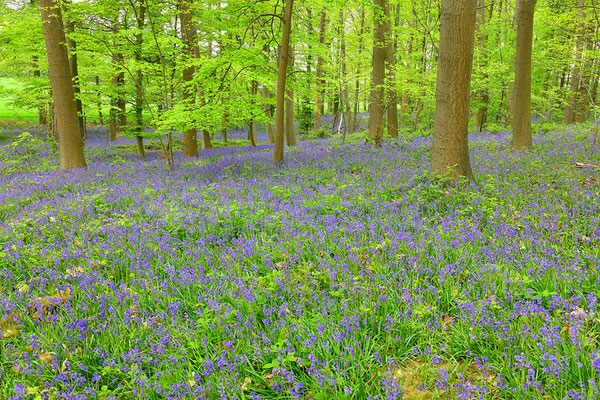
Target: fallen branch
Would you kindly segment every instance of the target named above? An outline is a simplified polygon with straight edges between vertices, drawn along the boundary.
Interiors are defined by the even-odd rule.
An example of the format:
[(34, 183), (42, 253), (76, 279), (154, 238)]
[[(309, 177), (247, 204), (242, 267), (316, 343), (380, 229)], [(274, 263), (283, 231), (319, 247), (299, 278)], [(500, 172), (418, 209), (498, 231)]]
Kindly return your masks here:
[(587, 163), (583, 163), (575, 162), (574, 165), (578, 168), (587, 168), (600, 169), (600, 165), (591, 164)]

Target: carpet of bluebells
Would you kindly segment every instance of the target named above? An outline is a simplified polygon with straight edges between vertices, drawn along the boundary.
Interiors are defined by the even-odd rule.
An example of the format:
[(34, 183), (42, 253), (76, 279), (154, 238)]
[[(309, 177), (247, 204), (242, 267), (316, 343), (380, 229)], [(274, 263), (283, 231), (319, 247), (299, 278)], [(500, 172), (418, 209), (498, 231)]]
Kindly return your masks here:
[(590, 152), (589, 137), (569, 131), (537, 135), (532, 153), (510, 153), (510, 135), (482, 133), (469, 137), (476, 181), (455, 187), (427, 175), (430, 139), (390, 142), (378, 149), (359, 142), (350, 146), (329, 140), (302, 142), (298, 149), (288, 151), (284, 165), (273, 166), (270, 146), (204, 150), (199, 160), (180, 159), (172, 170), (161, 160), (138, 160), (89, 146), (89, 169), (59, 174), (52, 159), (37, 169), (26, 163), (20, 169), (2, 168), (0, 185), (0, 399), (600, 399), (600, 280), (600, 164), (597, 153)]

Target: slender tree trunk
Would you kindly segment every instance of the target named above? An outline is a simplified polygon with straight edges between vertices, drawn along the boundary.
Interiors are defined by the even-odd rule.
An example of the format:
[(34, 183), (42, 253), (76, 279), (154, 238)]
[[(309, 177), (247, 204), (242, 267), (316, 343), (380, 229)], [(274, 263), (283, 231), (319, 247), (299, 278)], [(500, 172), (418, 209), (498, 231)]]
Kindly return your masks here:
[[(42, 126), (47, 125), (47, 118), (46, 111), (43, 105), (38, 105), (38, 124)], [(39, 68), (39, 58), (37, 55), (33, 55), (35, 56), (32, 56), (32, 61), (33, 77), (36, 78), (40, 78), (41, 74)]]
[(374, 0), (374, 35), (373, 44), (372, 67), (373, 71), (372, 76), (372, 86), (370, 98), (369, 121), (369, 138), (375, 141), (376, 145), (380, 145), (383, 140), (383, 134), (384, 128), (383, 123), (384, 107), (383, 101), (384, 95), (385, 62), (386, 56), (386, 39), (388, 22), (386, 22), (387, 8), (387, 0)]
[[(342, 78), (341, 94), (340, 94), (343, 99), (346, 110), (346, 133), (352, 134), (354, 130), (354, 123), (352, 114), (352, 110), (349, 99), (349, 83), (347, 77), (346, 52), (346, 45), (344, 23), (344, 14), (342, 9), (340, 9), (340, 27), (339, 32), (341, 43), (340, 47), (341, 59), (341, 80)], [(345, 142), (345, 135), (344, 133), (343, 139)]]
[(513, 133), (512, 148), (515, 150), (522, 150), (532, 147), (531, 122), (531, 59), (533, 32), (533, 22), (536, 0), (519, 0), (517, 12), (517, 39), (515, 65), (515, 73), (514, 96)]
[(285, 98), (285, 90), (287, 70), (287, 66), (289, 55), (289, 41), (291, 29), (291, 25), (293, 5), (293, 0), (285, 0), (285, 9), (282, 23), (283, 27), (282, 32), (281, 47), (279, 56), (279, 60), (277, 82), (276, 113), (275, 138), (274, 155), (274, 161), (277, 165), (283, 161), (284, 151), (283, 147), (284, 142)]
[[(111, 86), (116, 89), (116, 93), (111, 94), (109, 116), (109, 133), (111, 141), (117, 141), (117, 133), (119, 129), (120, 113), (118, 110), (120, 104), (118, 99), (121, 95), (120, 88), (121, 81), (119, 72), (115, 72), (111, 80)], [(115, 71), (119, 71), (122, 68), (123, 56), (120, 52), (116, 43), (112, 43), (117, 50), (113, 53), (113, 67)], [(112, 23), (112, 32), (115, 38), (119, 31), (117, 20), (115, 18)]]
[(474, 48), (474, 38), (477, 4), (477, 0), (442, 0), (440, 36), (438, 55), (438, 65), (436, 91), (436, 105), (431, 162), (431, 172), (446, 176), (456, 181), (462, 177), (472, 178), (472, 173), (468, 148), (468, 134), (470, 85)]
[(580, 78), (583, 50), (583, 45), (585, 33), (585, 18), (586, 14), (585, 5), (585, 0), (578, 0), (577, 5), (579, 10), (578, 14), (579, 26), (576, 41), (576, 48), (570, 85), (570, 92), (567, 101), (567, 105), (564, 112), (563, 121), (564, 125), (569, 125), (575, 122), (575, 117), (581, 77)]
[[(265, 128), (267, 133), (268, 143), (272, 144), (275, 140), (274, 139), (274, 129), (272, 123), (272, 119), (273, 115), (271, 105), (266, 102), (270, 99), (270, 92), (267, 86), (263, 84), (263, 89), (262, 91), (264, 103), (264, 109), (265, 115), (268, 120), (269, 121), (265, 124)], [(263, 54), (266, 62), (269, 58), (269, 47), (266, 43), (263, 47)]]
[[(288, 147), (296, 146), (296, 138), (294, 126), (294, 90), (291, 82), (287, 82), (287, 86), (286, 107), (285, 111), (286, 115), (285, 129), (286, 131), (286, 142)], [(294, 64), (294, 50), (293, 46), (290, 46), (289, 53), (288, 70), (288, 74), (292, 73), (292, 68)]]
[(594, 28), (591, 24), (587, 27), (586, 34), (586, 48), (585, 55), (582, 59), (583, 65), (582, 69), (580, 73), (581, 77), (580, 87), (578, 95), (578, 99), (576, 107), (576, 112), (575, 119), (577, 123), (582, 123), (586, 121), (588, 117), (588, 106), (590, 98), (592, 80), (591, 73), (593, 67), (595, 46), (594, 37), (596, 33)]
[[(143, 72), (139, 67), (136, 74), (136, 99), (135, 97), (136, 104), (135, 108), (136, 114), (136, 139), (138, 154), (141, 158), (145, 158), (145, 152), (143, 140)], [(139, 12), (137, 16), (137, 27), (139, 31), (136, 35), (136, 45), (135, 58), (138, 64), (141, 63), (143, 36), (142, 29), (144, 28), (145, 18), (145, 11), (146, 9), (144, 0), (139, 0)]]
[(425, 79), (425, 75), (427, 68), (427, 48), (428, 42), (430, 17), (431, 17), (429, 10), (431, 7), (431, 2), (432, 1), (428, 0), (427, 5), (427, 18), (426, 16), (425, 24), (422, 41), (422, 47), (420, 75), (419, 87), (414, 120), (413, 128), (416, 132), (418, 123), (423, 104), (422, 98), (425, 94), (423, 88)]
[[(356, 79), (355, 87), (354, 106), (353, 127), (355, 127), (357, 120), (357, 116), (360, 110), (360, 79)], [(365, 14), (364, 9), (361, 12), (360, 21), (360, 25), (358, 49), (359, 54), (363, 52), (363, 39), (365, 27)], [(360, 73), (360, 65), (356, 73), (358, 77)]]
[[(386, 64), (385, 62), (386, 74), (387, 108), (386, 112), (387, 118), (387, 127), (388, 135), (393, 138), (398, 138), (398, 123), (397, 100), (397, 96), (395, 84), (396, 80), (396, 57), (397, 39), (391, 37), (389, 26), (389, 21), (388, 23), (387, 32), (390, 37), (387, 38), (386, 57)], [(386, 6), (386, 21), (390, 20), (389, 10)], [(396, 9), (396, 18), (398, 18), (399, 10), (399, 4)]]
[[(193, 81), (194, 78), (195, 66), (190, 63), (195, 57), (195, 46), (197, 45), (196, 32), (191, 11), (191, 5), (193, 0), (179, 0), (178, 5), (181, 25), (183, 44), (187, 62), (183, 69), (183, 101), (187, 110), (191, 111), (195, 108), (197, 88)], [(195, 125), (195, 121), (191, 121), (194, 126), (186, 128), (183, 135), (183, 157), (198, 157), (197, 128)]]
[(71, 36), (75, 31), (75, 26), (74, 22), (70, 21), (66, 25), (66, 29), (68, 34), (67, 39), (67, 44), (71, 73), (73, 77), (73, 86), (80, 127), (82, 139), (85, 137), (85, 127), (82, 103), (80, 97), (81, 90), (80, 90), (78, 69), (77, 46), (75, 40)]
[(203, 129), (202, 131), (203, 135), (203, 148), (206, 149), (211, 149), (213, 148), (211, 138), (210, 133), (207, 129)]
[(477, 112), (477, 119), (476, 123), (477, 130), (482, 131), (484, 130), (487, 123), (488, 113), (489, 93), (488, 89), (485, 85), (487, 85), (488, 77), (486, 72), (484, 72), (487, 67), (487, 44), (488, 36), (483, 31), (485, 24), (486, 16), (485, 12), (486, 2), (485, 0), (478, 0), (477, 23), (476, 30), (477, 28), (477, 40), (480, 51), (479, 50), (480, 57), (478, 67), (483, 71), (482, 76), (484, 81), (484, 87), (479, 90), (478, 96), (481, 104)]
[[(249, 123), (248, 138), (250, 141), (252, 146), (257, 146), (257, 135), (256, 122), (253, 116)], [(250, 91), (252, 98), (252, 103), (255, 103), (256, 96), (258, 92), (258, 83), (255, 79), (251, 83)]]
[[(323, 70), (323, 56), (317, 58), (315, 86), (316, 87), (315, 96), (314, 122), (313, 129), (315, 133), (321, 128), (321, 116), (323, 113), (323, 82), (322, 78)], [(322, 49), (325, 39), (326, 14), (324, 9), (321, 13), (320, 25), (319, 42), (319, 49)]]
[(66, 42), (62, 20), (61, 10), (55, 0), (40, 0), (40, 7), (49, 65), (49, 78), (52, 89), (60, 147), (59, 166), (61, 171), (77, 168), (85, 168), (86, 164), (84, 154), (76, 103), (74, 94), (72, 77), (67, 53)]
[(103, 125), (104, 120), (103, 122), (102, 103), (102, 92), (101, 92), (99, 76), (97, 74), (95, 77), (95, 82), (97, 90), (97, 101), (98, 117), (98, 121), (99, 125)]

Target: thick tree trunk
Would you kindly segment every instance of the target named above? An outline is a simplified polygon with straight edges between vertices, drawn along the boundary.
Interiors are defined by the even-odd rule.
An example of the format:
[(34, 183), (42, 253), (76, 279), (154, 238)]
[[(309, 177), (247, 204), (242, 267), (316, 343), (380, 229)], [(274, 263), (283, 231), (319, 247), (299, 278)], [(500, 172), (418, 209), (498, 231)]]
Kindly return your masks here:
[(49, 65), (49, 78), (52, 89), (60, 148), (59, 167), (61, 171), (77, 168), (85, 168), (86, 166), (78, 116), (73, 87), (73, 83), (70, 69), (62, 20), (61, 10), (55, 0), (40, 0), (40, 7)]
[(463, 177), (472, 178), (472, 173), (468, 148), (468, 134), (470, 85), (474, 47), (474, 38), (477, 4), (477, 0), (442, 0), (440, 34), (436, 91), (436, 104), (431, 163), (431, 171), (436, 174), (447, 176), (455, 181)]
[(517, 38), (515, 62), (515, 72), (513, 122), (512, 120), (513, 133), (512, 148), (515, 150), (522, 150), (532, 147), (531, 120), (531, 60), (533, 33), (533, 22), (536, 0), (519, 0), (517, 12)]
[[(314, 118), (313, 131), (316, 133), (321, 127), (321, 117), (323, 113), (323, 82), (322, 78), (323, 70), (323, 57), (319, 56), (317, 59), (315, 78), (315, 101)], [(324, 10), (321, 12), (320, 27), (319, 40), (320, 50), (324, 44), (325, 38), (326, 14)]]
[[(192, 0), (179, 0), (178, 5), (180, 16), (183, 44), (187, 62), (183, 69), (183, 101), (185, 106), (188, 111), (192, 111), (195, 106), (196, 100), (197, 87), (193, 82), (195, 69), (194, 65), (190, 64), (191, 60), (195, 58), (195, 53), (194, 49), (197, 44), (196, 35), (196, 29), (192, 18), (191, 7)], [(197, 129), (195, 125), (195, 121), (192, 121), (193, 127), (186, 128), (183, 135), (183, 157), (198, 157)]]
[(285, 9), (282, 24), (283, 24), (281, 44), (281, 48), (279, 54), (279, 60), (277, 82), (276, 113), (275, 138), (274, 155), (274, 161), (277, 165), (283, 161), (284, 151), (284, 126), (285, 114), (284, 110), (285, 104), (285, 90), (287, 70), (287, 66), (289, 55), (289, 41), (291, 29), (291, 22), (293, 6), (293, 0), (285, 0)]
[(375, 141), (376, 145), (380, 145), (383, 140), (384, 125), (383, 127), (384, 106), (383, 102), (384, 96), (385, 61), (386, 57), (386, 37), (387, 33), (386, 29), (388, 25), (386, 21), (387, 10), (387, 0), (374, 0), (374, 11), (375, 15), (374, 22), (374, 35), (373, 44), (372, 67), (373, 71), (372, 76), (372, 85), (370, 98), (369, 121), (369, 138)]

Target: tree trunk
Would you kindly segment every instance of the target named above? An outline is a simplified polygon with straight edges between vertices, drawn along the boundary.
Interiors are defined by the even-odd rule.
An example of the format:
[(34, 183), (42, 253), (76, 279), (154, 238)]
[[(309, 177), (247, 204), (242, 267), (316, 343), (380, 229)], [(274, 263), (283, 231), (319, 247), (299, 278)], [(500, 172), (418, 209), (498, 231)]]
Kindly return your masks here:
[[(323, 56), (317, 58), (315, 86), (315, 99), (314, 120), (313, 131), (316, 133), (321, 127), (321, 116), (323, 113), (323, 82), (322, 78), (323, 70)], [(326, 14), (324, 10), (321, 13), (320, 25), (319, 42), (319, 49), (322, 50), (325, 38)]]
[(384, 96), (385, 63), (386, 57), (386, 39), (388, 23), (386, 20), (387, 10), (387, 0), (374, 0), (374, 33), (373, 44), (372, 67), (372, 85), (370, 98), (369, 121), (369, 138), (375, 141), (376, 145), (380, 145), (383, 140), (383, 134), (384, 128), (383, 124), (384, 108), (383, 100)]
[[(415, 112), (413, 128), (416, 132), (418, 123), (421, 111), (422, 111), (423, 103), (422, 97), (425, 95), (423, 88), (425, 79), (425, 75), (427, 68), (427, 52), (428, 38), (430, 33), (429, 28), (431, 14), (428, 10), (425, 24), (422, 41), (421, 62), (419, 88), (417, 96), (416, 108)], [(428, 1), (427, 6), (427, 10), (431, 9), (431, 1)]]
[[(270, 144), (274, 143), (274, 129), (272, 124), (272, 120), (273, 114), (271, 105), (266, 102), (270, 99), (270, 92), (267, 86), (263, 84), (263, 89), (262, 91), (264, 103), (263, 109), (264, 108), (265, 115), (268, 120), (269, 121), (265, 124), (265, 128), (267, 133), (268, 143)], [(266, 43), (263, 47), (263, 54), (266, 62), (268, 62), (269, 58), (269, 47)]]
[[(411, 1), (412, 7), (412, 13), (413, 17), (410, 24), (411, 30), (408, 46), (408, 55), (405, 66), (406, 66), (406, 74), (405, 87), (408, 87), (410, 83), (410, 61), (412, 57), (414, 40), (414, 35), (412, 29), (415, 24), (415, 14), (416, 14), (414, 1), (415, 0)], [(408, 91), (405, 89), (402, 96), (401, 113), (401, 123), (404, 123), (408, 115)]]
[(103, 125), (102, 103), (102, 94), (100, 86), (99, 76), (97, 74), (95, 77), (95, 82), (97, 90), (97, 99), (98, 119), (99, 125)]
[(513, 131), (513, 135), (512, 146), (513, 150), (522, 150), (532, 147), (531, 122), (531, 59), (533, 32), (533, 22), (536, 0), (520, 0), (518, 4), (517, 15), (517, 38), (515, 62), (515, 74), (513, 119), (512, 123)]
[[(135, 83), (136, 87), (135, 107), (136, 117), (136, 139), (138, 154), (141, 158), (145, 158), (145, 152), (143, 140), (143, 73), (141, 69), (136, 70), (136, 79)], [(144, 0), (139, 0), (139, 12), (137, 15), (137, 27), (139, 31), (136, 34), (136, 39), (135, 58), (138, 64), (141, 62), (143, 38), (142, 30), (144, 26), (145, 14), (145, 9), (146, 11)]]
[[(353, 122), (352, 124), (355, 128), (357, 120), (357, 116), (360, 110), (359, 108), (360, 106), (360, 79), (357, 78), (355, 83), (354, 110)], [(358, 49), (359, 54), (363, 52), (363, 40), (365, 25), (365, 14), (364, 9), (360, 11), (361, 13), (360, 25)], [(360, 72), (360, 65), (355, 75), (359, 76)]]
[(283, 147), (284, 142), (285, 98), (285, 90), (287, 70), (287, 66), (289, 55), (289, 43), (291, 28), (291, 22), (293, 6), (293, 0), (285, 0), (285, 9), (282, 24), (283, 25), (282, 34), (281, 45), (278, 69), (277, 84), (276, 111), (275, 139), (274, 154), (274, 162), (277, 164), (282, 163), (284, 154)]
[[(386, 14), (387, 26), (386, 31), (390, 37), (387, 38), (386, 55), (386, 61), (385, 65), (386, 71), (387, 108), (386, 112), (387, 118), (387, 127), (388, 135), (393, 138), (398, 138), (398, 119), (397, 104), (396, 81), (396, 76), (395, 72), (396, 66), (396, 55), (397, 41), (396, 37), (392, 38), (390, 33), (389, 24), (389, 10), (386, 6)], [(398, 18), (399, 10), (399, 6), (396, 7), (396, 18)]]
[(213, 148), (210, 134), (208, 130), (204, 129), (202, 130), (203, 136), (203, 148), (206, 149), (211, 149)]
[[(257, 143), (257, 137), (256, 122), (253, 116), (249, 123), (248, 138), (250, 141), (252, 146), (256, 147)], [(252, 103), (255, 103), (256, 96), (258, 92), (258, 83), (255, 79), (251, 83), (250, 91), (252, 98)]]
[[(46, 111), (43, 105), (38, 105), (38, 124), (42, 126), (47, 125), (48, 121), (47, 120), (47, 116)], [(33, 77), (36, 78), (40, 78), (41, 74), (39, 68), (39, 58), (37, 55), (33, 55), (35, 56), (32, 56), (32, 61)]]
[[(294, 126), (294, 91), (293, 87), (289, 81), (287, 85), (286, 107), (285, 105), (286, 120), (285, 124), (286, 136), (286, 143), (288, 147), (296, 146), (296, 138)], [(293, 46), (290, 46), (289, 53), (288, 70), (288, 74), (290, 74), (294, 63), (294, 50)]]
[(76, 42), (69, 36), (75, 32), (75, 22), (69, 21), (66, 25), (68, 35), (67, 38), (67, 45), (71, 72), (73, 79), (73, 86), (76, 105), (78, 113), (78, 118), (80, 126), (81, 136), (83, 139), (85, 136), (85, 127), (82, 103), (80, 97), (81, 90), (80, 90), (78, 69), (77, 48)]
[[(186, 64), (183, 69), (183, 100), (186, 110), (190, 112), (195, 108), (197, 88), (193, 83), (195, 67), (191, 62), (195, 57), (195, 53), (194, 49), (197, 43), (196, 36), (196, 32), (191, 11), (191, 2), (194, 0), (179, 0), (178, 5), (180, 17), (184, 52), (186, 56)], [(189, 121), (195, 126), (186, 128), (183, 135), (183, 142), (182, 153), (183, 157), (198, 157), (197, 129), (195, 125), (195, 121)]]
[(440, 36), (438, 55), (438, 65), (436, 91), (436, 105), (431, 162), (431, 171), (436, 174), (446, 176), (456, 181), (462, 177), (472, 178), (472, 173), (468, 148), (468, 134), (470, 85), (474, 47), (474, 38), (477, 4), (477, 0), (442, 0)]
[(343, 98), (344, 105), (346, 109), (346, 130), (344, 133), (343, 140), (345, 141), (345, 133), (351, 134), (354, 130), (354, 123), (349, 98), (349, 88), (347, 76), (346, 53), (346, 45), (344, 25), (344, 14), (342, 9), (340, 9), (340, 27), (339, 32), (341, 43), (340, 47), (341, 59), (341, 76), (342, 84), (340, 96)]
[[(481, 31), (484, 29), (486, 20), (485, 9), (486, 5), (484, 0), (478, 0), (477, 21), (476, 29), (478, 34), (477, 40), (480, 51), (479, 50), (480, 57), (478, 67), (484, 72), (487, 67), (487, 45), (488, 35)], [(484, 87), (479, 90), (478, 96), (481, 104), (477, 112), (477, 116), (476, 127), (480, 132), (484, 130), (487, 123), (488, 112), (489, 92), (486, 86), (488, 83), (488, 77), (486, 72), (482, 73), (484, 83)]]
[(49, 65), (49, 78), (52, 89), (60, 148), (59, 167), (61, 171), (77, 168), (85, 168), (86, 166), (78, 116), (73, 87), (73, 83), (70, 69), (62, 20), (61, 10), (55, 0), (40, 0), (40, 7)]
[(563, 124), (569, 125), (575, 122), (575, 114), (578, 97), (580, 82), (580, 73), (583, 51), (583, 44), (585, 32), (585, 18), (586, 14), (585, 5), (585, 0), (578, 0), (577, 6), (579, 10), (578, 14), (579, 26), (577, 34), (575, 58), (573, 65), (572, 76), (570, 84), (570, 92), (567, 101), (567, 105), (564, 112), (563, 120)]
[(588, 117), (588, 106), (590, 98), (592, 81), (591, 73), (593, 66), (594, 58), (595, 43), (594, 39), (595, 35), (595, 29), (591, 24), (587, 27), (586, 34), (586, 48), (585, 55), (582, 59), (583, 65), (582, 71), (580, 72), (581, 78), (577, 104), (576, 105), (575, 119), (577, 123), (582, 123), (586, 121)]

